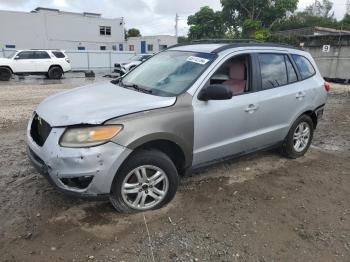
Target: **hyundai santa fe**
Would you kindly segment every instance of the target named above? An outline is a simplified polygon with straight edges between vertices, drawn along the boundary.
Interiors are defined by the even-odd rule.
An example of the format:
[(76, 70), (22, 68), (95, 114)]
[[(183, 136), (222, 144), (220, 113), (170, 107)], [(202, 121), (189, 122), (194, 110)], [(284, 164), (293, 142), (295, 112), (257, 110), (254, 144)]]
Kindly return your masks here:
[(168, 203), (175, 195), (180, 177), (195, 169), (228, 159), (260, 150), (278, 147), (284, 156), (294, 158), (303, 156), (310, 146), (315, 128), (322, 115), (330, 85), (324, 81), (313, 59), (307, 52), (283, 45), (264, 43), (202, 43), (175, 46), (157, 54), (122, 77), (111, 82), (98, 83), (70, 90), (48, 97), (38, 106), (29, 122), (27, 130), (28, 155), (35, 167), (58, 189), (69, 194), (84, 197), (108, 197), (116, 210), (120, 212), (134, 212), (160, 208)]

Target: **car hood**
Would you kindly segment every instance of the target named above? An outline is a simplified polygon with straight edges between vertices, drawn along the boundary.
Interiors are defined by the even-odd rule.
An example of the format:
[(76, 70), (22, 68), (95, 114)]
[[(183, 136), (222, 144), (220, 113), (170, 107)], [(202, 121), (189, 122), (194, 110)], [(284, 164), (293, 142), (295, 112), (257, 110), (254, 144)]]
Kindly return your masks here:
[(0, 64), (9, 64), (9, 63), (11, 60), (7, 58), (0, 58)]
[(45, 99), (36, 109), (37, 114), (52, 126), (65, 126), (81, 124), (101, 124), (110, 119), (129, 114), (148, 110), (171, 106), (176, 102), (176, 97), (161, 97), (139, 92), (121, 87), (109, 82), (103, 82), (73, 89), (56, 94)]

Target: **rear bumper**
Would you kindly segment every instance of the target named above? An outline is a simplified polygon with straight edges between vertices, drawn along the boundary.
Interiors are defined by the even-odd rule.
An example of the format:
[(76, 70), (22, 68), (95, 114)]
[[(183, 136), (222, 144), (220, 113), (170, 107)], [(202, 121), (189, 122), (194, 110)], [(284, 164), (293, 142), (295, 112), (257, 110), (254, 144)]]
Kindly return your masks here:
[[(27, 131), (27, 153), (31, 162), (38, 172), (48, 179), (51, 184), (60, 191), (73, 196), (88, 198), (104, 197), (110, 193), (112, 182), (120, 166), (131, 152), (131, 150), (111, 142), (99, 146), (88, 148), (64, 148), (59, 145), (59, 139), (66, 128), (53, 128), (50, 134), (42, 147), (38, 146), (31, 137), (30, 132), (30, 122)], [(91, 177), (92, 179), (85, 188), (81, 188), (65, 182), (68, 179), (81, 179), (79, 178)]]

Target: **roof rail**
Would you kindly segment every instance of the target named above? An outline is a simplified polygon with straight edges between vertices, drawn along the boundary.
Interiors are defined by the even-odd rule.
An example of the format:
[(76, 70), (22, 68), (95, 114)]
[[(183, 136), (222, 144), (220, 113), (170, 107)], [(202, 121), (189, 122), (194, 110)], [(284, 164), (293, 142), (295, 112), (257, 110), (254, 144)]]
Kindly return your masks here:
[(183, 46), (189, 45), (206, 44), (223, 44), (223, 46), (219, 47), (216, 49), (211, 52), (213, 53), (218, 53), (225, 50), (230, 48), (241, 47), (255, 46), (270, 47), (279, 47), (283, 48), (300, 49), (300, 48), (290, 45), (282, 43), (280, 43), (266, 42), (253, 39), (201, 39), (199, 40), (194, 40), (190, 42), (182, 43), (177, 44), (169, 47), (168, 49)]
[(212, 51), (212, 53), (218, 53), (225, 50), (232, 48), (239, 47), (275, 47), (286, 48), (302, 50), (300, 49), (302, 48), (282, 43), (266, 42), (259, 42), (257, 43), (236, 43), (224, 45)]
[(62, 49), (55, 49), (53, 48), (49, 49), (41, 48), (43, 49), (37, 48), (33, 48), (28, 50), (41, 50), (54, 51), (59, 51)]
[(224, 38), (226, 39), (204, 39), (194, 40), (191, 42), (196, 43), (261, 43), (263, 42), (258, 40), (252, 39), (230, 39)]

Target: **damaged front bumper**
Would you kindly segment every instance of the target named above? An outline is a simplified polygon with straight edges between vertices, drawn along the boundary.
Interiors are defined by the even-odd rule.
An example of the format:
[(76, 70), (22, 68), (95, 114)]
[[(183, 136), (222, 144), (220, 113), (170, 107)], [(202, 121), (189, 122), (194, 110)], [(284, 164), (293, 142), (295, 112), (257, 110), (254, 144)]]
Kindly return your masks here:
[(131, 152), (131, 150), (112, 142), (109, 142), (102, 145), (88, 148), (64, 148), (59, 145), (59, 140), (66, 128), (52, 128), (52, 129), (43, 146), (39, 146), (32, 138), (30, 132), (30, 123), (27, 129), (27, 151), (29, 158), (36, 169), (48, 179), (51, 184), (61, 191), (75, 196), (84, 197), (94, 197), (105, 196), (109, 194), (114, 177), (119, 167)]

